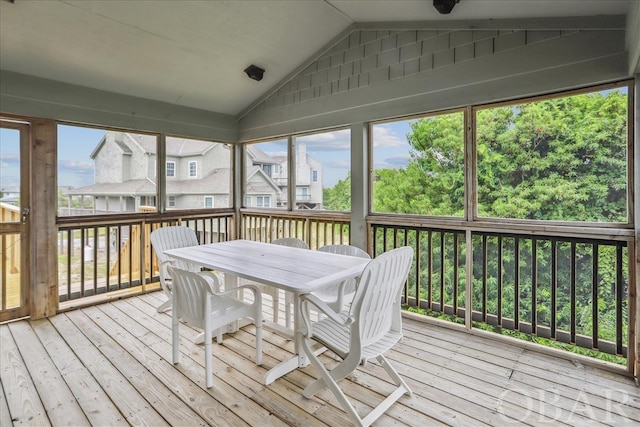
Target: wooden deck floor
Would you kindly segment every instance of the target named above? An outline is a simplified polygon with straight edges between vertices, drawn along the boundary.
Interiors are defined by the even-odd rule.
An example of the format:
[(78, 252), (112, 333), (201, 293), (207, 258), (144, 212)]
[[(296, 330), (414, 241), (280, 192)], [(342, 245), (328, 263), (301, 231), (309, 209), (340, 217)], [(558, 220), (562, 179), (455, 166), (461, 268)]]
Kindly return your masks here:
[[(304, 399), (299, 392), (317, 375), (313, 367), (297, 370), (266, 387), (262, 383), (264, 372), (293, 353), (293, 342), (265, 330), (264, 340), (264, 366), (253, 364), (255, 335), (253, 325), (226, 337), (222, 346), (214, 345), (215, 386), (209, 390), (205, 389), (203, 348), (193, 343), (197, 330), (181, 327), (181, 363), (174, 366), (171, 362), (170, 315), (156, 313), (155, 308), (163, 298), (158, 292), (68, 312), (40, 321), (21, 321), (0, 325), (0, 425), (77, 425), (110, 426), (114, 425), (183, 426), (210, 425), (232, 426), (251, 425), (343, 426), (350, 423), (327, 389), (312, 399)], [(405, 319), (405, 338), (389, 354), (392, 362), (413, 389), (413, 397), (403, 396), (374, 426), (399, 425), (420, 426), (443, 425), (613, 425), (640, 425), (640, 391), (632, 379), (576, 362), (556, 358), (517, 346), (413, 320)], [(360, 411), (379, 401), (390, 386), (379, 365), (371, 363), (341, 383)], [(332, 356), (329, 352), (324, 358), (332, 364)]]

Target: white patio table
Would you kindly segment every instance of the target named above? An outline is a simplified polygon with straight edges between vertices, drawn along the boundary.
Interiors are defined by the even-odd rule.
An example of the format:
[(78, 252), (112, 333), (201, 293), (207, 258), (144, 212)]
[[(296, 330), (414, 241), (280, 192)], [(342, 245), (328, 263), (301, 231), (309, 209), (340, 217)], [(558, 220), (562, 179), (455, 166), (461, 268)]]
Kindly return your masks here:
[[(236, 286), (238, 277), (260, 282), (291, 292), (294, 296), (294, 330), (301, 322), (299, 302), (299, 295), (312, 292), (361, 274), (369, 259), (296, 248), (246, 240), (234, 240), (224, 242), (167, 250), (169, 256), (188, 261), (220, 272), (225, 273), (225, 286)], [(268, 371), (265, 377), (265, 384), (269, 384), (294, 369), (307, 366), (308, 361), (301, 349), (298, 335), (294, 334), (295, 356), (278, 364)]]

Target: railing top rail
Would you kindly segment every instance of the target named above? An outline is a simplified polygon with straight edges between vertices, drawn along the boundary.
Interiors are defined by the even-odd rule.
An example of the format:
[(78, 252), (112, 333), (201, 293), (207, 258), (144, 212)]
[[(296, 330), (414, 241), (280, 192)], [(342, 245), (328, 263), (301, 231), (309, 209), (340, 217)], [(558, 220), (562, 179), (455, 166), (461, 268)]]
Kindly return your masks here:
[(308, 219), (329, 220), (349, 222), (351, 217), (350, 213), (343, 212), (329, 211), (301, 210), (297, 211), (279, 210), (280, 209), (259, 210), (244, 208), (239, 211), (243, 215), (267, 217), (273, 217)]
[(566, 238), (604, 240), (631, 242), (634, 237), (633, 229), (622, 226), (618, 228), (604, 224), (600, 227), (589, 227), (582, 223), (560, 225), (524, 223), (513, 221), (467, 221), (462, 219), (428, 218), (422, 217), (386, 215), (369, 215), (366, 220), (370, 226), (377, 225), (416, 228), (426, 228), (452, 231), (452, 230), (494, 234), (531, 235), (541, 238)]
[(173, 220), (199, 218), (225, 217), (235, 214), (234, 210), (230, 208), (218, 209), (214, 212), (208, 210), (167, 212), (162, 214), (157, 212), (151, 213), (138, 213), (116, 214), (75, 217), (57, 217), (56, 222), (60, 229), (89, 225), (104, 225), (127, 224), (147, 222), (149, 223), (164, 222)]

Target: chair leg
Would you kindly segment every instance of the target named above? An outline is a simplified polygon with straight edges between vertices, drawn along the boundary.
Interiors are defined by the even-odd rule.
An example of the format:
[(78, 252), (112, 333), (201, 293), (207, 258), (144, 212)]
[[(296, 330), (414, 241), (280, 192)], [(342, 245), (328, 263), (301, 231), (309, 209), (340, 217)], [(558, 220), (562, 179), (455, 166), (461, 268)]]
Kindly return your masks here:
[(212, 331), (208, 330), (210, 331), (205, 331), (205, 345), (204, 343), (205, 351), (205, 359), (206, 381), (206, 387), (210, 389), (213, 385), (212, 356)]
[(404, 380), (397, 372), (384, 356), (385, 355), (380, 355), (376, 358), (380, 364), (398, 387), (404, 389), (406, 394), (412, 397), (412, 391)]
[(327, 370), (314, 353), (312, 348), (308, 344), (307, 340), (303, 340), (302, 346), (310, 361), (317, 370), (319, 371), (321, 378), (317, 381), (313, 383), (303, 391), (303, 396), (309, 398), (316, 392), (308, 395), (307, 391), (310, 387), (315, 385), (318, 381), (322, 381), (332, 392), (349, 417), (356, 426), (363, 426), (362, 420), (351, 403), (338, 385), (329, 371)]
[(164, 302), (160, 305), (156, 309), (158, 313), (161, 313), (171, 308), (172, 304), (172, 300), (170, 297), (168, 300)]
[(176, 312), (172, 312), (172, 349), (173, 363), (176, 364), (179, 362), (179, 322), (178, 317)]
[(262, 321), (257, 320), (255, 321), (256, 329), (256, 364), (258, 365), (262, 365)]

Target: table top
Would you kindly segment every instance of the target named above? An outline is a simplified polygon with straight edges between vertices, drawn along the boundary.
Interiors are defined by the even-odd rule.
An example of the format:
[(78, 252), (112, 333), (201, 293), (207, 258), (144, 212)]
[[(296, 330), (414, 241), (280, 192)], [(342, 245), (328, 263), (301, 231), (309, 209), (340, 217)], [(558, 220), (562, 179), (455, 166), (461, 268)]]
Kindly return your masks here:
[(312, 292), (330, 284), (338, 283), (346, 279), (359, 276), (370, 259), (316, 251), (246, 240), (234, 240), (224, 242), (167, 250), (166, 254), (172, 257), (185, 260), (211, 269), (268, 284), (292, 292), (300, 294)]

